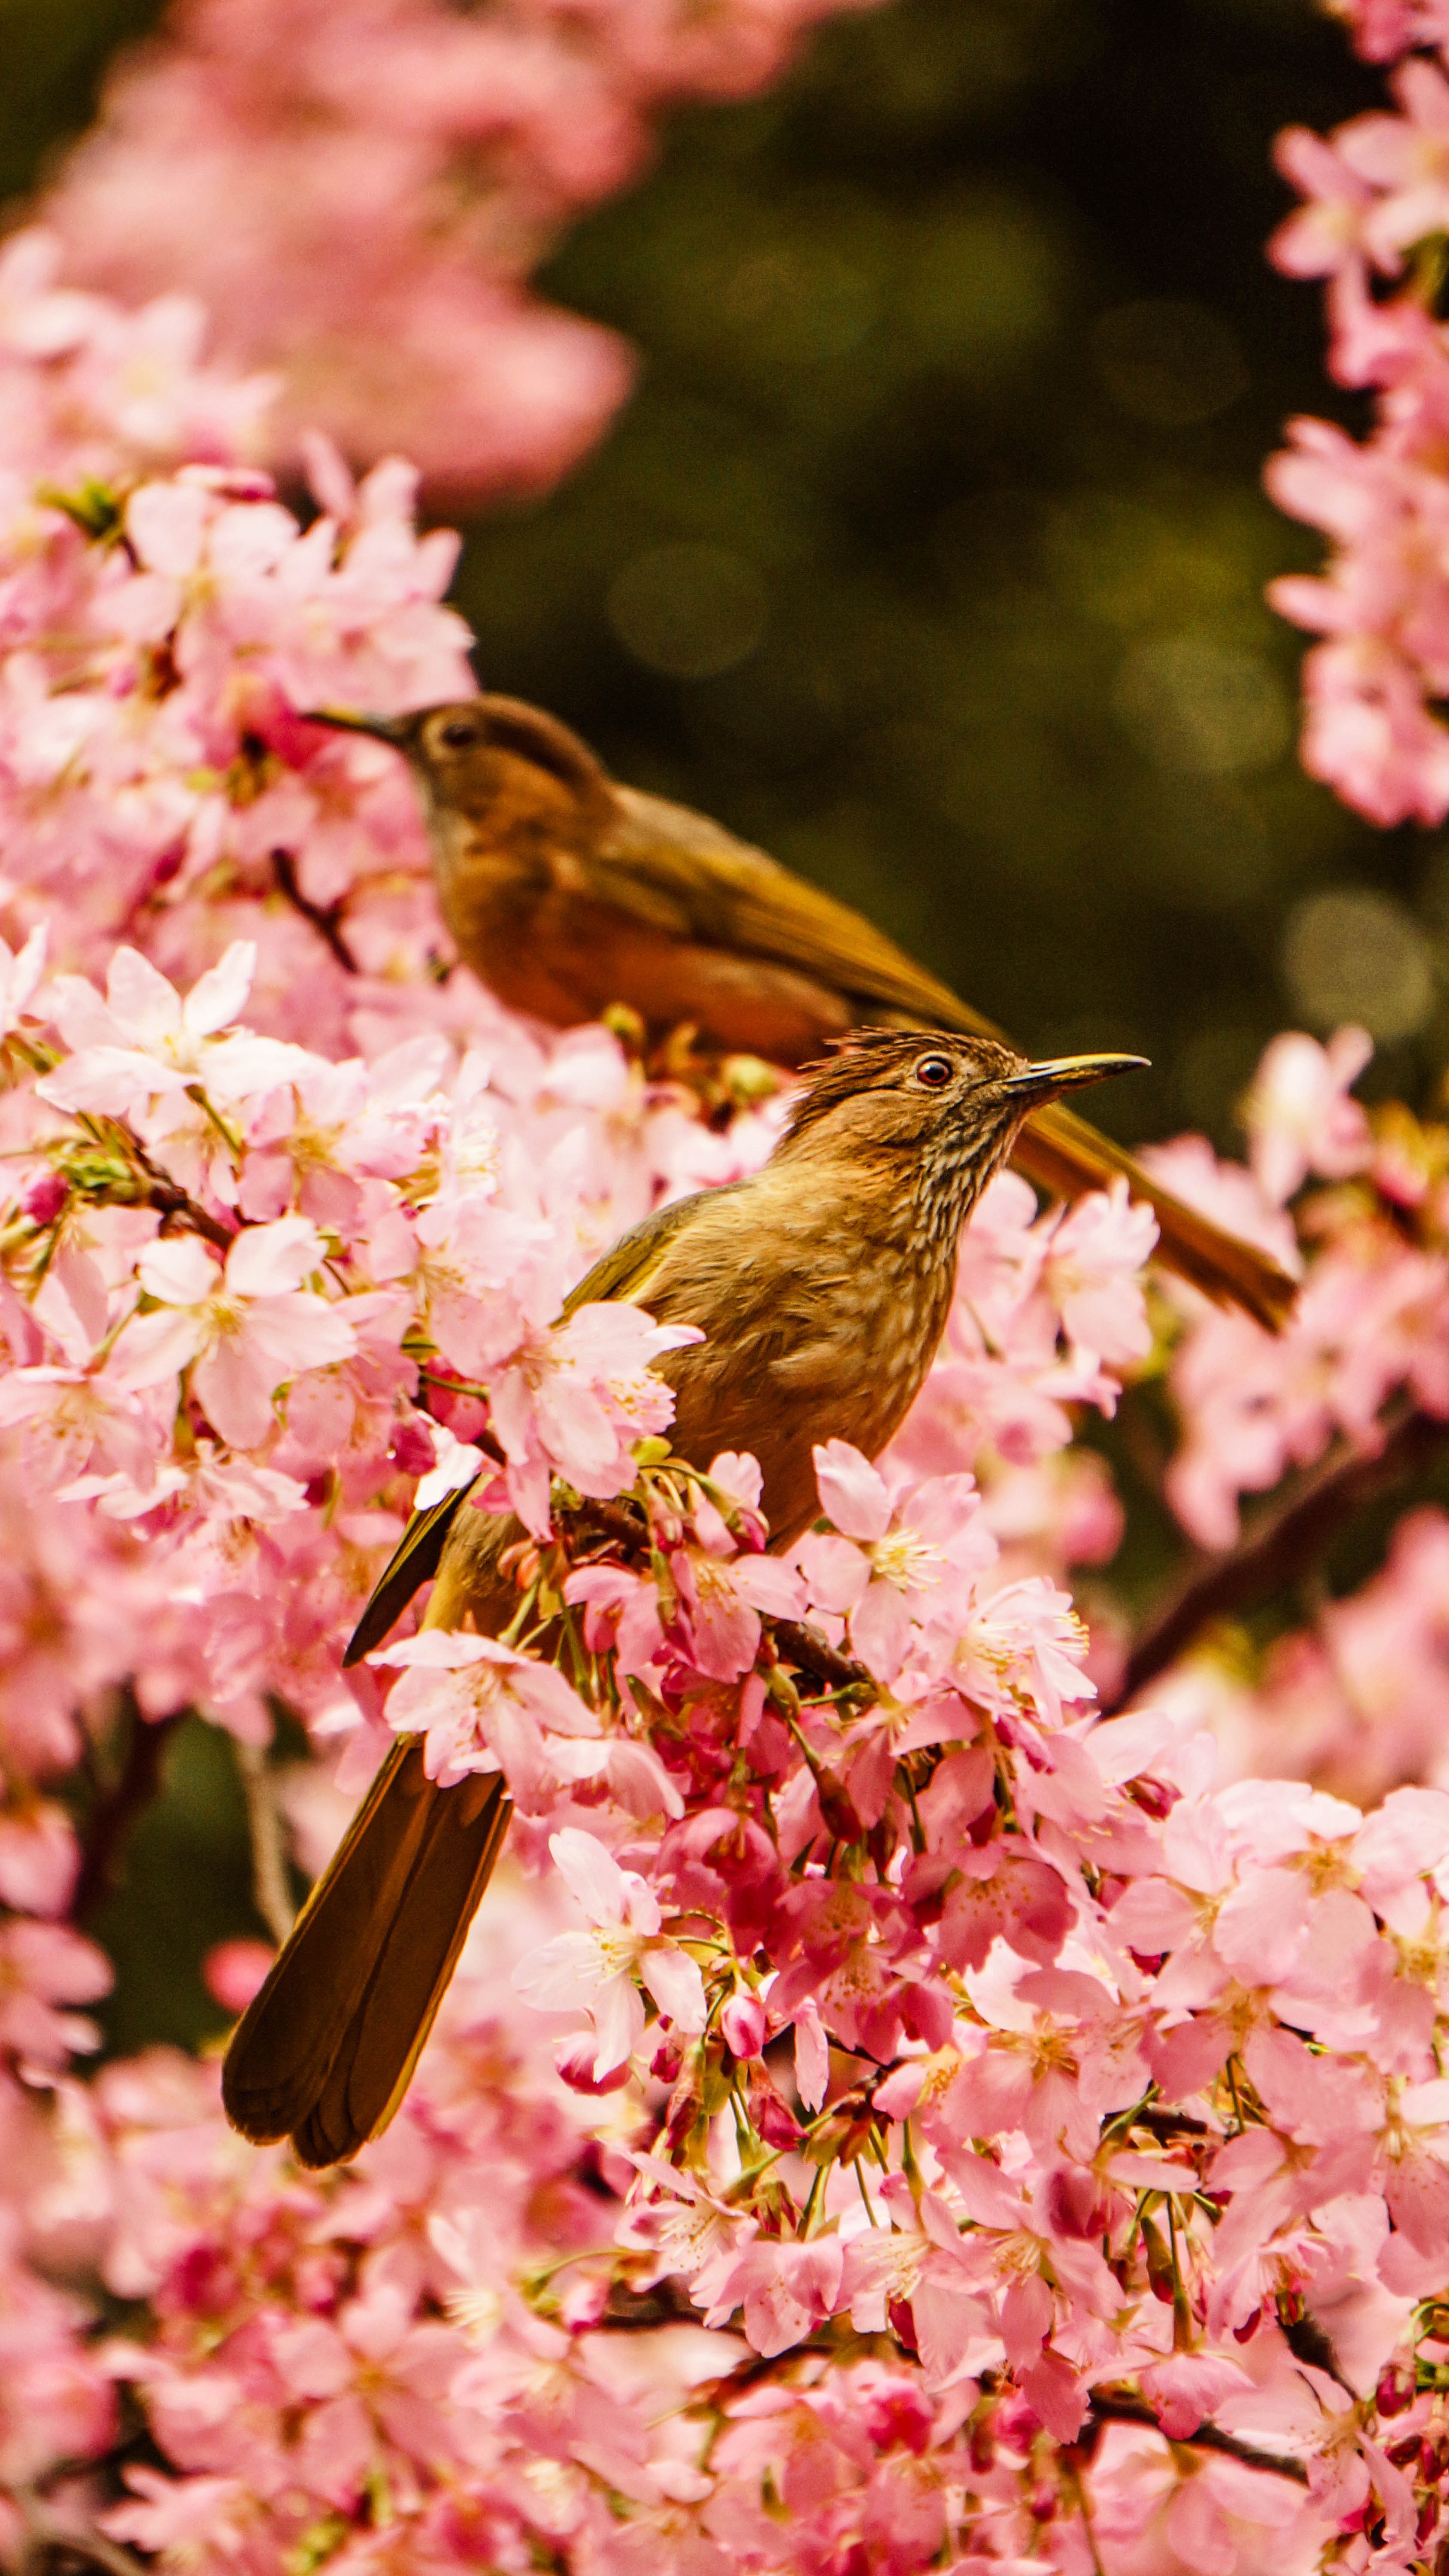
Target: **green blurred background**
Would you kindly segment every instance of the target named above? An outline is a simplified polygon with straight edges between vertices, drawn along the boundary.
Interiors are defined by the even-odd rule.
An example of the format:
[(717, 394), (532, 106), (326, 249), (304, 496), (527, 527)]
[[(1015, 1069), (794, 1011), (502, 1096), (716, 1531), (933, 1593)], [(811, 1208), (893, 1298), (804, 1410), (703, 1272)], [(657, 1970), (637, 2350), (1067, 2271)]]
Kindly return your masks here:
[[(1200, 1124), (1230, 1144), (1234, 1097), (1276, 1026), (1364, 1018), (1383, 1045), (1375, 1081), (1425, 1099), (1449, 1046), (1440, 958), (1449, 923), (1449, 839), (1368, 830), (1299, 772), (1294, 757), (1299, 639), (1264, 607), (1264, 581), (1320, 559), (1318, 540), (1277, 517), (1259, 491), (1262, 460), (1295, 410), (1363, 422), (1324, 379), (1318, 295), (1271, 272), (1261, 244), (1289, 201), (1268, 157), (1281, 124), (1331, 125), (1382, 94), (1311, 0), (903, 0), (823, 29), (785, 86), (760, 102), (677, 117), (653, 178), (576, 230), (543, 278), (547, 293), (626, 332), (643, 354), (642, 389), (591, 462), (550, 500), (473, 526), (457, 585), (488, 685), (539, 698), (591, 737), (622, 776), (698, 804), (865, 907), (1038, 1052), (1120, 1044), (1152, 1056), (1153, 1075), (1100, 1103), (1134, 1137)], [(126, 1885), (96, 1926), (119, 1958), (111, 2044), (215, 2028), (196, 1970), (209, 1941), (250, 1928), (243, 1806), (225, 1742), (193, 1721), (168, 1746), (167, 1791), (134, 1840)], [(146, 0), (0, 0), (0, 198), (21, 199), (85, 121), (110, 53), (161, 14)]]

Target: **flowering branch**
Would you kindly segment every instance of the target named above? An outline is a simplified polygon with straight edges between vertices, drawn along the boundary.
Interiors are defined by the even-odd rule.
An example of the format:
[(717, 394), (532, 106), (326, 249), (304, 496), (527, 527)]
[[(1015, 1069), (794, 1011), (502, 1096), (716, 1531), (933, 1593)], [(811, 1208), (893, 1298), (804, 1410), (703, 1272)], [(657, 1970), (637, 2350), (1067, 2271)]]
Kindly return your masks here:
[[(1308, 2484), (1307, 2472), (1301, 2460), (1264, 2451), (1205, 2421), (1188, 2433), (1173, 2432), (1172, 2441), (1230, 2458), (1247, 2467), (1293, 2481), (1302, 2487)], [(1140, 2425), (1161, 2433), (1164, 2429), (1152, 2408), (1141, 2400), (1114, 2390), (1094, 2390), (1090, 2420), (1101, 2425), (1118, 2422)]]
[(1211, 1624), (1277, 1593), (1318, 1562), (1332, 1537), (1382, 1495), (1424, 1471), (1449, 1441), (1449, 1419), (1428, 1413), (1405, 1397), (1391, 1406), (1378, 1424), (1376, 1443), (1343, 1442), (1298, 1480), (1294, 1489), (1252, 1517), (1235, 1547), (1216, 1553), (1200, 1552), (1138, 1632), (1115, 1690), (1103, 1696), (1104, 1713), (1135, 1700)]
[(126, 1715), (128, 1738), (124, 1760), (110, 1787), (99, 1798), (85, 1828), (71, 1908), (76, 1920), (85, 1922), (104, 1906), (116, 1886), (130, 1832), (160, 1789), (166, 1749), (181, 1722), (181, 1713), (147, 1721), (131, 1700)]
[(295, 859), (285, 847), (272, 849), (271, 860), (278, 887), (287, 901), (316, 931), (345, 973), (356, 975), (358, 968), (342, 929), (342, 908), (340, 904), (327, 907), (317, 905), (306, 896), (299, 881)]
[(786, 1620), (772, 1622), (776, 1643), (788, 1659), (834, 1688), (860, 1689), (874, 1693), (876, 1686), (874, 1678), (861, 1662), (838, 1652), (813, 1628), (802, 1622)]
[(38, 2576), (46, 2560), (53, 2555), (60, 2560), (75, 2559), (105, 2571), (105, 2576), (146, 2576), (145, 2563), (128, 2550), (88, 2524), (59, 2519), (33, 2490), (16, 2488), (11, 2496), (19, 2515), (24, 2540), (19, 2576)]
[[(1383, 1571), (1247, 1680), (1201, 1657), (1152, 1710), (1100, 1717), (1069, 1571), (1111, 1565), (1124, 1518), (1106, 1466), (1074, 1433), (1153, 1352), (1140, 1219), (1110, 1194), (1048, 1211), (1008, 1172), (973, 1212), (941, 1353), (892, 1451), (874, 1462), (831, 1438), (814, 1455), (820, 1517), (791, 1548), (772, 1547), (753, 1458), (675, 1458), (660, 1328), (628, 1305), (560, 1306), (603, 1248), (667, 1200), (754, 1171), (779, 1133), (773, 1096), (601, 1027), (541, 1034), (436, 965), (442, 934), (412, 790), (384, 750), (298, 723), (305, 705), (419, 706), (469, 688), (446, 532), (417, 536), (407, 469), (383, 466), (359, 490), (321, 447), (307, 529), (233, 453), (247, 403), (199, 367), (175, 310), (137, 318), (52, 288), (22, 241), (0, 259), (6, 651), (0, 659), (0, 1028), (13, 1208), (0, 1251), (0, 2131), (21, 2146), (0, 2172), (0, 2555), (27, 2545), (7, 2496), (91, 2473), (107, 2546), (206, 2575), (379, 2565), (746, 2569), (953, 2564), (1100, 2568), (1432, 2563), (1443, 2552), (1449, 2314), (1449, 1803), (1443, 1759), (1449, 1518), (1403, 1521)], [(261, 1746), (281, 1705), (314, 1746), (287, 1793), (297, 1851), (316, 1864), (398, 1734), (441, 1788), (506, 1776), (516, 1827), (391, 2131), (344, 2174), (308, 2171), (225, 2130), (212, 2062), (167, 2049), (84, 2073), (109, 1965), (84, 1930), (184, 1710)], [(1449, 1404), (1449, 1131), (1352, 1099), (1367, 1040), (1278, 1040), (1253, 1087), (1250, 1171), (1184, 1139), (1163, 1175), (1305, 1270), (1285, 1333), (1184, 1305), (1167, 1379), (1180, 1432), (1162, 1490), (1201, 1553), (1139, 1642), (1138, 1674), (1301, 1567), (1346, 1514), (1428, 1454)], [(526, 1534), (500, 1552), (497, 1635), (419, 1628), (343, 1671), (342, 1652), (409, 1519), (479, 1480)], [(279, 1935), (289, 1889), (265, 1757), (244, 1751), (259, 1909)], [(66, 1785), (118, 1704), (132, 1725), (79, 1848)], [(346, 915), (348, 963), (277, 878), (279, 847)], [(243, 2010), (268, 1954), (238, 1939), (205, 1962), (209, 1990)], [(130, 2381), (147, 2445), (123, 2440), (116, 2379)], [(1279, 1494), (1238, 1541), (1241, 1497)]]
[(286, 1939), (296, 1917), (288, 1886), (281, 1818), (265, 1748), (250, 1742), (237, 1742), (236, 1756), (245, 1796), (253, 1869), (253, 1894), (258, 1913), (279, 1946)]

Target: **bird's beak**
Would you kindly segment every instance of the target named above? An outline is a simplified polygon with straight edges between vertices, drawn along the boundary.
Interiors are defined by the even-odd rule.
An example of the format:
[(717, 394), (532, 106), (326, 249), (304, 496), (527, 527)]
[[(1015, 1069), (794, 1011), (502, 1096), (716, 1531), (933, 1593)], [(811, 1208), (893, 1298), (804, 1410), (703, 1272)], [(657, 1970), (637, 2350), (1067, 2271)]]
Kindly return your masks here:
[(1132, 1054), (1097, 1053), (1048, 1060), (1030, 1065), (1020, 1074), (1008, 1079), (1003, 1087), (1012, 1098), (1036, 1106), (1073, 1089), (1091, 1084), (1129, 1071), (1148, 1068), (1149, 1060)]
[(356, 711), (328, 708), (300, 711), (303, 721), (336, 729), (351, 731), (380, 739), (399, 749), (405, 748), (413, 718), (406, 716), (389, 718)]

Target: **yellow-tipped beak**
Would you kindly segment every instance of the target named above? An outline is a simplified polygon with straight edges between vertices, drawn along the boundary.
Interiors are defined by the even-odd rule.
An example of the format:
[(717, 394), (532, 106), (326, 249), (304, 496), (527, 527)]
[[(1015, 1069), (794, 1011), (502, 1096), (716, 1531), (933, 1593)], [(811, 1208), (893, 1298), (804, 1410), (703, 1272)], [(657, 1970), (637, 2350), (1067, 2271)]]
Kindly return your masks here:
[(1004, 1087), (1013, 1097), (1026, 1099), (1034, 1106), (1052, 1099), (1069, 1090), (1091, 1084), (1134, 1070), (1149, 1068), (1149, 1060), (1134, 1054), (1098, 1053), (1048, 1060), (1030, 1065), (1019, 1075), (1009, 1078)]
[(411, 719), (407, 717), (388, 718), (355, 711), (327, 708), (300, 711), (303, 721), (335, 729), (351, 731), (380, 739), (402, 749)]

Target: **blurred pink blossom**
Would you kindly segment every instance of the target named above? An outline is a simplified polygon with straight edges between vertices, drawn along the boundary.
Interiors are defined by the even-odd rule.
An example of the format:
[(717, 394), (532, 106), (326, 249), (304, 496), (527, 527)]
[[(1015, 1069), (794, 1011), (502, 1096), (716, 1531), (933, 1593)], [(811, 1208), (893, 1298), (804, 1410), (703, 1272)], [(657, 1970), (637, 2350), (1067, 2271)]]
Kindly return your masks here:
[[(301, 14), (273, 0), (177, 0), (165, 31), (113, 72), (95, 130), (78, 146), (42, 211), (63, 247), (66, 277), (131, 299), (163, 294), (151, 331), (185, 333), (198, 299), (210, 310), (228, 364), (279, 371), (278, 452), (294, 464), (305, 432), (320, 424), (354, 458), (402, 448), (441, 490), (472, 495), (546, 487), (583, 456), (631, 388), (633, 355), (615, 333), (540, 302), (527, 280), (568, 221), (645, 174), (658, 118), (676, 101), (747, 97), (779, 78), (808, 29), (851, 0), (731, 0), (702, 16), (676, 0), (549, 0), (528, 10), (469, 14), (434, 0), (330, 0)], [(83, 320), (88, 298), (50, 287), (46, 306), (25, 316), (32, 346), (63, 338)]]
[(1372, 1057), (1372, 1042), (1365, 1031), (1349, 1027), (1336, 1032), (1325, 1048), (1297, 1032), (1277, 1037), (1266, 1051), (1242, 1111), (1250, 1139), (1252, 1168), (1269, 1199), (1279, 1204), (1296, 1194), (1309, 1172), (1325, 1178), (1341, 1178), (1363, 1169), (1371, 1158), (1372, 1144), (1368, 1118), (1348, 1090)]
[(1326, 279), (1331, 371), (1343, 384), (1374, 390), (1376, 423), (1362, 443), (1322, 420), (1293, 421), (1286, 450), (1270, 460), (1264, 479), (1279, 507), (1325, 532), (1334, 548), (1324, 577), (1287, 576), (1271, 585), (1270, 596), (1283, 614), (1323, 638), (1305, 659), (1304, 766), (1376, 823), (1438, 822), (1449, 808), (1449, 738), (1438, 711), (1449, 670), (1441, 539), (1446, 509), (1442, 432), (1449, 395), (1449, 343), (1423, 256), (1449, 220), (1449, 81), (1443, 65), (1449, 30), (1442, 8), (1399, 0), (1344, 0), (1360, 49), (1374, 60), (1399, 63), (1390, 80), (1394, 110), (1357, 115), (1326, 140), (1294, 127), (1278, 139), (1278, 166), (1305, 201), (1275, 233), (1270, 254), (1286, 273)]

